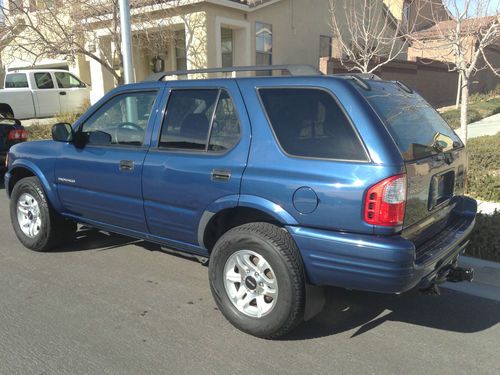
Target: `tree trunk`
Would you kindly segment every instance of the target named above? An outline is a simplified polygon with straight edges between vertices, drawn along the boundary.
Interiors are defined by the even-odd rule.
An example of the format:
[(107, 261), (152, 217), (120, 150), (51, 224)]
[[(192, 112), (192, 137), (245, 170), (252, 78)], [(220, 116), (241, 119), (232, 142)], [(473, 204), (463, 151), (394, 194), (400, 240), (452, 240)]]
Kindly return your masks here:
[(461, 94), (460, 96), (461, 91), (462, 81), (462, 77), (459, 73), (458, 78), (458, 83), (456, 99), (456, 103), (455, 108), (458, 109), (460, 104), (460, 100)]
[(460, 131), (462, 140), (466, 145), (467, 139), (467, 135), (468, 115), (468, 111), (469, 89), (469, 82), (468, 78), (464, 77), (462, 78), (461, 99), (461, 107), (460, 124), (461, 124)]

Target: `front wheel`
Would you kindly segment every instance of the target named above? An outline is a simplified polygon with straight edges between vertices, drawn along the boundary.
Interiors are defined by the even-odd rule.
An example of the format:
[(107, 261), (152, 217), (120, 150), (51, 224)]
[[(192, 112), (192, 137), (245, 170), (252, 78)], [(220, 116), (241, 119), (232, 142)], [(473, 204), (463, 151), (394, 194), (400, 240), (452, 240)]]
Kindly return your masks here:
[(50, 205), (46, 198), (45, 193), (37, 177), (26, 177), (17, 182), (12, 191), (10, 203), (10, 214), (11, 220), (15, 233), (22, 244), (29, 249), (36, 251), (47, 251), (73, 236), (76, 230), (76, 223), (67, 220), (60, 216)]
[(295, 243), (286, 230), (269, 223), (250, 223), (232, 229), (224, 234), (217, 242), (212, 252), (209, 265), (209, 276), (212, 293), (221, 312), (237, 328), (254, 336), (266, 338), (277, 338), (286, 334), (303, 320), (305, 301), (305, 288), (304, 271), (301, 258)]

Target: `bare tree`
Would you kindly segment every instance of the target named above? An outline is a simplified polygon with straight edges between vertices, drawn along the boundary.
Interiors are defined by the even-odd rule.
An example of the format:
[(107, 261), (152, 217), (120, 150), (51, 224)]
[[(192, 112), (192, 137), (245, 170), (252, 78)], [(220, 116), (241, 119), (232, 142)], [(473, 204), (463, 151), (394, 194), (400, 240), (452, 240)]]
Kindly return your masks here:
[(390, 11), (382, 0), (330, 0), (330, 25), (341, 56), (340, 62), (347, 70), (368, 73), (374, 72), (382, 66), (400, 57), (407, 49), (406, 36), (409, 31), (409, 20), (405, 19), (402, 8), (400, 17), (395, 17)]
[[(463, 141), (467, 142), (468, 109), (469, 93), (473, 76), (481, 69), (490, 69), (499, 76), (499, 67), (494, 67), (487, 57), (488, 48), (500, 42), (500, 19), (497, 0), (451, 0), (444, 0), (445, 5), (454, 16), (450, 19), (443, 22), (436, 13), (431, 13), (432, 21), (435, 26), (412, 35), (412, 48), (422, 51), (422, 56), (431, 59), (449, 62), (449, 70), (458, 72), (459, 77), (459, 88), (461, 115), (461, 134)], [(490, 14), (495, 1), (496, 5), (496, 15)]]
[[(35, 65), (41, 58), (57, 58), (73, 62), (80, 54), (96, 61), (113, 76), (117, 84), (122, 82), (123, 67), (122, 62), (120, 24), (118, 0), (10, 0), (8, 7), (2, 5), (2, 10), (5, 28), (11, 37), (7, 44), (11, 55), (19, 56)], [(150, 52), (152, 56), (158, 55), (175, 39), (174, 22), (184, 23), (188, 27), (202, 27), (194, 23), (179, 11), (182, 0), (167, 1), (157, 0), (131, 0), (131, 17), (134, 41), (143, 49)], [(191, 30), (187, 33), (191, 35), (195, 32)]]

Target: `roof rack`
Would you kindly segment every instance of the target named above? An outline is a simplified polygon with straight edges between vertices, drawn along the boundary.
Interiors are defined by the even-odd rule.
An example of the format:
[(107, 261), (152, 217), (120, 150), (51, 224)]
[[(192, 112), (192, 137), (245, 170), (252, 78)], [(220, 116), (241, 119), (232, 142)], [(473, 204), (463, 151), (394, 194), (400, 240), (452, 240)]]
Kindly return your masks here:
[(342, 76), (350, 78), (358, 77), (358, 78), (366, 80), (381, 80), (381, 77), (373, 73), (340, 73), (338, 74), (332, 74), (335, 76)]
[(170, 76), (184, 76), (192, 74), (202, 74), (225, 73), (247, 72), (272, 71), (279, 71), (286, 72), (292, 76), (317, 76), (324, 75), (317, 69), (310, 65), (279, 65), (257, 66), (244, 66), (221, 68), (210, 68), (178, 71), (162, 72), (153, 74), (146, 79), (146, 81), (161, 81)]

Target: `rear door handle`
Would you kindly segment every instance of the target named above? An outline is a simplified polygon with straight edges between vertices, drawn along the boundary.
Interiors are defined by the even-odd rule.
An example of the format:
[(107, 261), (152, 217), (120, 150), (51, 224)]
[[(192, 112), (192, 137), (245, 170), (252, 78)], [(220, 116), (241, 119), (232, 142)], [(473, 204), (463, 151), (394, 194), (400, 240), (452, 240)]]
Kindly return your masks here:
[(231, 171), (229, 170), (213, 169), (211, 173), (211, 177), (212, 181), (217, 181), (226, 182), (230, 180), (231, 175)]
[(134, 168), (134, 162), (130, 160), (122, 160), (120, 161), (120, 165), (119, 167), (120, 171), (132, 171)]
[(58, 95), (62, 95), (62, 96), (66, 95), (66, 92), (62, 91), (58, 93), (60, 94)]

